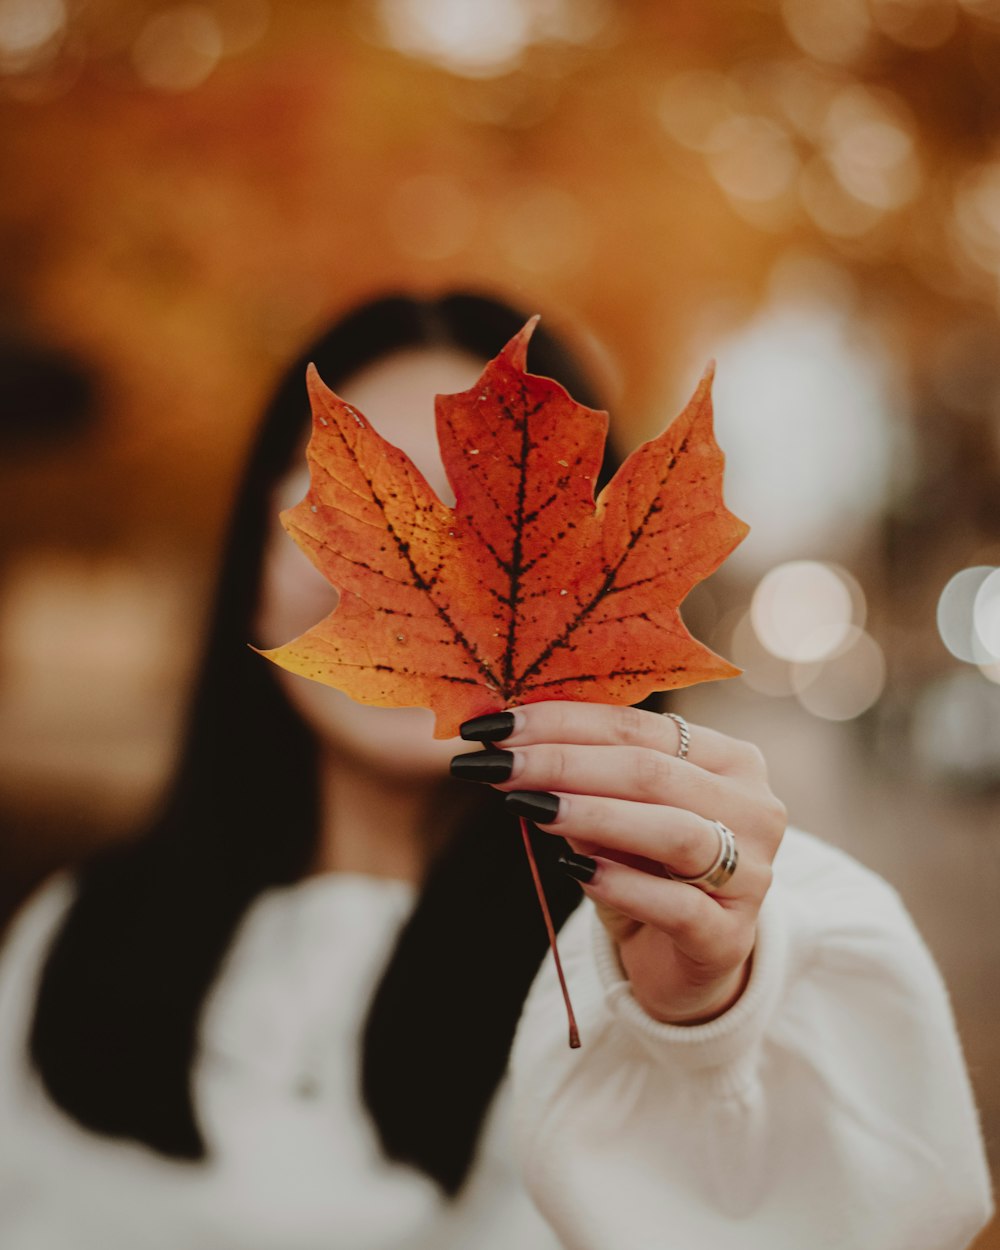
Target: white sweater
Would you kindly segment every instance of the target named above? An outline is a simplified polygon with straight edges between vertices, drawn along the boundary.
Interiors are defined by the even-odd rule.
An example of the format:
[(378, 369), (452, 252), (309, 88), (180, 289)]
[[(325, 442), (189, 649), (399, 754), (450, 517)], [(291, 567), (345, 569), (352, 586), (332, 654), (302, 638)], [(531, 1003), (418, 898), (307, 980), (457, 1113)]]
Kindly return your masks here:
[(559, 939), (584, 1044), (570, 1052), (553, 966), (547, 959), (533, 987), (517, 1032), (510, 1075), (496, 1098), (469, 1184), (452, 1204), (422, 1174), (382, 1159), (357, 1090), (357, 1041), (371, 993), (414, 894), (402, 883), (347, 875), (318, 877), (264, 894), (249, 911), (206, 1008), (195, 1092), (213, 1159), (206, 1165), (173, 1164), (136, 1145), (89, 1136), (49, 1105), (25, 1063), (25, 1038), (40, 958), (72, 892), (65, 880), (49, 885), (23, 913), (11, 933), (0, 968), (0, 1249), (7, 1250), (549, 1250), (560, 1245), (578, 1250), (960, 1250), (990, 1215), (989, 1181), (973, 1102), (944, 987), (897, 896), (885, 883), (838, 851), (792, 830), (778, 855), (775, 883), (763, 909), (751, 983), (734, 1009), (710, 1024), (688, 1028), (656, 1024), (635, 1003), (604, 930), (585, 901)]

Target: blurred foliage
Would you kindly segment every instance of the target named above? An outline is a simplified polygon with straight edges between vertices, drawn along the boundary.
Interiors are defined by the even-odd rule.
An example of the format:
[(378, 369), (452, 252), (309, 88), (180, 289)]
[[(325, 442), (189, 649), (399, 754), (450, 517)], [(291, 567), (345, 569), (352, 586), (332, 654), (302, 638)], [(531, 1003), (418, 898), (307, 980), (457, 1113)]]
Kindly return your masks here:
[(87, 442), (0, 478), (14, 524), (6, 539), (112, 546), (127, 535), (210, 541), (225, 506), (225, 490), (254, 414), (281, 364), (340, 307), (381, 287), (482, 284), (594, 330), (622, 369), (615, 411), (634, 433), (661, 419), (663, 396), (684, 390), (691, 339), (749, 314), (776, 260), (795, 249), (834, 260), (855, 282), (863, 311), (896, 346), (912, 380), (914, 421), (938, 446), (927, 472), (973, 473), (981, 487), (945, 488), (944, 507), (975, 512), (972, 527), (995, 539), (998, 526), (987, 488), (997, 475), (1000, 369), (996, 325), (1000, 248), (1000, 6), (950, 0), (734, 0), (713, 6), (501, 0), (456, 6), (455, 0), (382, 0), (381, 4), (216, 0), (196, 6), (133, 0), (0, 0), (0, 177), (8, 191), (0, 208), (0, 268), (7, 333), (88, 360), (102, 380), (102, 422)]

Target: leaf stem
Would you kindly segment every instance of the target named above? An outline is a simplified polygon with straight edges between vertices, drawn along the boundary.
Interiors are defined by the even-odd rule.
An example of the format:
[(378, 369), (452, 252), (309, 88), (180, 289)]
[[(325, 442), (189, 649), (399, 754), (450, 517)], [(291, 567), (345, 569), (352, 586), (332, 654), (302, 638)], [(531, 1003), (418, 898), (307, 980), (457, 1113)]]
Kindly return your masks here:
[(527, 820), (520, 816), (519, 821), (525, 849), (548, 935), (549, 942), (566, 1009), (569, 1031), (569, 1046), (574, 1049), (579, 1048), (581, 1044), (577, 1025), (558, 950), (556, 935), (544, 892), (529, 834)]

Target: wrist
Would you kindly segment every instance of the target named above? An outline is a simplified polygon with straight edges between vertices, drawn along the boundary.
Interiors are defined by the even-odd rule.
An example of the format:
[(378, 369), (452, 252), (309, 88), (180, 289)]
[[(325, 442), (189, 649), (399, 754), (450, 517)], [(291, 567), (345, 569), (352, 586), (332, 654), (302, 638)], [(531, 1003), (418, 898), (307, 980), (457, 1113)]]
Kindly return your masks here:
[(685, 995), (672, 997), (670, 1002), (649, 1002), (633, 985), (633, 993), (643, 1010), (653, 1019), (660, 1023), (684, 1027), (693, 1027), (711, 1022), (726, 1013), (739, 1001), (750, 979), (752, 952), (743, 963), (726, 976), (708, 986), (700, 987)]

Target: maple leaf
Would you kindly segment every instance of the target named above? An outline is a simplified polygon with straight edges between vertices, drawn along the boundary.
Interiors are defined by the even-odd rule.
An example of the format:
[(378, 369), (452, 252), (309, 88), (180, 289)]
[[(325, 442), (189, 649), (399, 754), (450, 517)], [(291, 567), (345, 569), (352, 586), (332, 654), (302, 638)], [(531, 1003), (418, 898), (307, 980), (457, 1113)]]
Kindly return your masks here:
[[(594, 489), (603, 457), (608, 415), (577, 404), (557, 382), (526, 372), (526, 351), (537, 317), (513, 338), (468, 391), (436, 399), (438, 443), (456, 505), (445, 506), (407, 456), (377, 433), (357, 410), (325, 387), (312, 365), (307, 376), (314, 425), (307, 453), (312, 476), (305, 500), (281, 516), (293, 538), (340, 593), (338, 605), (327, 618), (288, 644), (262, 653), (286, 669), (339, 688), (361, 702), (384, 706), (427, 706), (436, 712), (436, 737), (453, 737), (466, 718), (543, 698), (634, 703), (652, 691), (735, 674), (739, 671), (692, 638), (680, 619), (679, 605), (691, 588), (716, 568), (748, 531), (722, 501), (723, 456), (712, 434), (711, 368), (690, 402), (663, 434), (635, 450), (594, 502)], [(519, 822), (567, 1010), (571, 1048), (581, 1044), (526, 821)]]
[(312, 478), (305, 500), (281, 515), (286, 529), (341, 595), (334, 612), (302, 636), (263, 655), (287, 669), (340, 689), (361, 702), (384, 706), (426, 706), (436, 711), (436, 737), (454, 737), (462, 721), (481, 714), (549, 698), (632, 704), (654, 691), (737, 674), (738, 670), (691, 637), (680, 618), (679, 605), (692, 587), (715, 570), (748, 530), (725, 506), (722, 499), (723, 455), (712, 435), (711, 366), (685, 409), (659, 437), (637, 448), (594, 502), (607, 428), (608, 414), (578, 405), (556, 381), (527, 373), (524, 364), (535, 317), (510, 341), (467, 392), (436, 397), (437, 439), (456, 505), (445, 506), (407, 456), (377, 433), (359, 412), (328, 389), (310, 365), (308, 383), (314, 426), (307, 454)]

